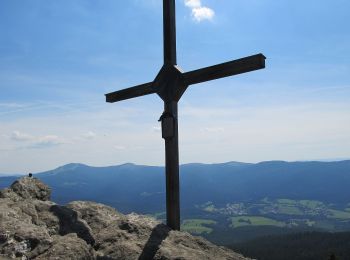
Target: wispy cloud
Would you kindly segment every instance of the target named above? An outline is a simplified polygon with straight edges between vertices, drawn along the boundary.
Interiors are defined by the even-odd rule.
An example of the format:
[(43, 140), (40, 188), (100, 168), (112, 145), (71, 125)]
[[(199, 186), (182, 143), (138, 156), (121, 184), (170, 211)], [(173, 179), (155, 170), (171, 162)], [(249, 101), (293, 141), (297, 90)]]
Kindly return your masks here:
[(10, 137), (12, 140), (19, 141), (28, 141), (33, 140), (34, 137), (28, 134), (17, 131), (13, 131)]
[(153, 126), (152, 129), (154, 132), (160, 132), (161, 131), (161, 127), (159, 126)]
[(39, 148), (48, 148), (52, 147), (66, 143), (64, 140), (59, 137), (55, 135), (47, 135), (35, 139), (35, 140), (32, 144), (27, 147), (30, 148), (34, 148), (38, 149)]
[(191, 13), (192, 17), (196, 22), (200, 22), (204, 20), (212, 20), (215, 15), (215, 14), (214, 10), (208, 7), (202, 5), (201, 0), (184, 0), (185, 5), (191, 9)]
[[(193, 103), (183, 104), (179, 114), (179, 123), (181, 158), (182, 163), (197, 161), (204, 162), (216, 162), (233, 160), (250, 161), (258, 161), (274, 159), (297, 160), (301, 159), (343, 157), (349, 154), (350, 140), (348, 134), (350, 130), (349, 115), (350, 107), (348, 103), (329, 103), (303, 102), (299, 104), (247, 106), (232, 106), (233, 102), (226, 101), (215, 105)], [(73, 161), (96, 165), (109, 165), (132, 161), (141, 164), (163, 165), (164, 143), (160, 133), (161, 129), (152, 119), (157, 119), (158, 111), (148, 110), (142, 116), (148, 119), (135, 121), (135, 115), (141, 115), (132, 109), (120, 111), (113, 108), (94, 111), (75, 111), (68, 117), (64, 115), (48, 115), (44, 117), (30, 117), (19, 120), (2, 122), (0, 130), (0, 172), (33, 172), (45, 170)], [(94, 139), (86, 139), (82, 136), (92, 137), (96, 134)], [(125, 121), (124, 115), (131, 121)]]
[(224, 128), (222, 127), (205, 127), (200, 129), (202, 130), (200, 131), (212, 133), (217, 133), (224, 132)]
[(7, 109), (10, 108), (21, 108), (25, 106), (22, 104), (17, 103), (13, 102), (0, 102), (0, 106), (1, 110), (3, 108)]
[(124, 150), (127, 148), (125, 146), (121, 145), (116, 145), (113, 147), (117, 150)]
[(89, 131), (81, 136), (85, 139), (94, 139), (97, 135), (97, 134), (91, 131)]
[(21, 149), (26, 148), (46, 148), (56, 146), (61, 144), (68, 143), (64, 139), (57, 136), (58, 135), (53, 135), (35, 136), (25, 133), (18, 131), (13, 131), (9, 137), (11, 140), (19, 142), (25, 143), (25, 147), (21, 147)]

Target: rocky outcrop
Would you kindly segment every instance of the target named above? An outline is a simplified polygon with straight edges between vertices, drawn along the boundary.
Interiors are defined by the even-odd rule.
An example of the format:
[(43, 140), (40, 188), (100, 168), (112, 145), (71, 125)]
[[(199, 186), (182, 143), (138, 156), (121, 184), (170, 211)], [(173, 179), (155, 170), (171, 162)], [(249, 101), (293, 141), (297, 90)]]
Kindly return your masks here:
[(170, 230), (167, 226), (151, 218), (134, 214), (124, 215), (105, 205), (92, 202), (78, 201), (61, 206), (49, 201), (51, 192), (50, 188), (36, 178), (24, 177), (12, 184), (10, 188), (0, 191), (0, 259), (88, 259), (157, 259), (161, 260), (172, 259), (223, 259), (242, 260), (246, 258), (228, 249), (214, 245), (200, 237), (196, 237), (184, 232)]

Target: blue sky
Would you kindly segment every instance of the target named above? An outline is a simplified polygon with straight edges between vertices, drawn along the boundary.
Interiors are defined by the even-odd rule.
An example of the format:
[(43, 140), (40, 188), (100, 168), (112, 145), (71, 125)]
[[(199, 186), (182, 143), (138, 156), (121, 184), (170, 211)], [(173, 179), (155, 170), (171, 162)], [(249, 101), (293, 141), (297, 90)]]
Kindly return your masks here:
[[(65, 163), (78, 162), (94, 165), (111, 165), (129, 162), (161, 166), (164, 162), (164, 146), (157, 120), (162, 112), (162, 101), (155, 95), (148, 96), (113, 104), (105, 103), (103, 94), (153, 80), (162, 65), (162, 0), (99, 1), (75, 0), (48, 1), (44, 0), (21, 1), (17, 0), (1, 0), (0, 8), (0, 173), (35, 172), (51, 169)], [(267, 69), (191, 86), (179, 102), (180, 163), (197, 162), (208, 163), (230, 161), (256, 162), (266, 160), (304, 160), (350, 158), (350, 29), (348, 25), (350, 2), (343, 0), (306, 1), (238, 0), (177, 0), (177, 46), (179, 67), (187, 71), (262, 52), (267, 58)]]

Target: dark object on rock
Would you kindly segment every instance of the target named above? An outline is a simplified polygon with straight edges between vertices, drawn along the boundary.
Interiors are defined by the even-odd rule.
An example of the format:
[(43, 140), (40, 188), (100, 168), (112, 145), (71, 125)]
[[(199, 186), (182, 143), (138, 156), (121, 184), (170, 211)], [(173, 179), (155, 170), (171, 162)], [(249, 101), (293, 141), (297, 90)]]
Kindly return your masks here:
[(185, 232), (173, 231), (165, 225), (151, 218), (134, 214), (124, 215), (105, 205), (91, 202), (76, 201), (64, 206), (60, 206), (48, 200), (51, 192), (50, 188), (36, 178), (23, 177), (12, 184), (10, 188), (0, 191), (0, 259), (82, 259), (138, 259), (142, 260), (155, 259), (161, 260), (174, 259), (212, 259), (218, 260), (222, 259), (241, 260), (248, 259), (226, 248), (214, 245), (200, 237), (195, 237)]
[(33, 176), (32, 173), (30, 173), (27, 175), (31, 178)]

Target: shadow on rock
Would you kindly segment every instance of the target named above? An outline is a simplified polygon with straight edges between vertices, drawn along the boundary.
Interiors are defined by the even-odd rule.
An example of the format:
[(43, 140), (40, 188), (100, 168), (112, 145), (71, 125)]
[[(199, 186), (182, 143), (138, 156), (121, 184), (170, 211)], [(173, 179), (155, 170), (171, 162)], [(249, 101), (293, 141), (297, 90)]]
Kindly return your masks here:
[(169, 233), (170, 229), (166, 226), (163, 224), (158, 224), (158, 225), (154, 227), (148, 240), (145, 245), (141, 254), (138, 260), (144, 260), (153, 259), (157, 252), (161, 244), (167, 237)]
[(95, 240), (92, 234), (93, 234), (91, 229), (86, 222), (78, 217), (78, 213), (75, 211), (71, 209), (64, 206), (54, 205), (50, 207), (50, 211), (59, 218), (59, 234), (63, 236), (70, 233), (76, 233), (78, 237), (86, 241), (86, 243), (92, 245), (92, 247), (95, 243)]

